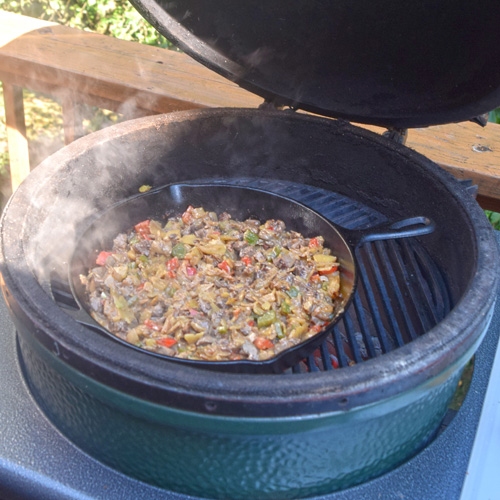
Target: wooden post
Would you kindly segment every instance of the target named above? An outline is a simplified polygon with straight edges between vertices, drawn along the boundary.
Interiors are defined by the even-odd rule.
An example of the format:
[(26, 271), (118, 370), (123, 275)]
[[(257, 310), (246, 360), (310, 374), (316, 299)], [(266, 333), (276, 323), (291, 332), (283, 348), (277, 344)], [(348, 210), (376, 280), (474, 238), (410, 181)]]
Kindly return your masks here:
[(15, 191), (19, 185), (30, 172), (29, 153), (24, 114), (23, 95), (22, 88), (3, 82), (3, 88), (5, 109), (7, 132), (12, 190)]
[(66, 145), (83, 136), (83, 125), (80, 110), (80, 106), (71, 93), (63, 95), (62, 102), (63, 125), (64, 131), (64, 140)]

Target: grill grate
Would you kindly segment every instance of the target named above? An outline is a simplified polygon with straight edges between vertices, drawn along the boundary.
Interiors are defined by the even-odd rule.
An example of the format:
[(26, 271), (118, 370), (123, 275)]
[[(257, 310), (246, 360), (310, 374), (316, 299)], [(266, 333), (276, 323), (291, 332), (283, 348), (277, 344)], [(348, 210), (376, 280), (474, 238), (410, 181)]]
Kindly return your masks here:
[[(294, 373), (325, 371), (348, 366), (379, 356), (408, 343), (429, 330), (446, 316), (452, 305), (445, 280), (441, 272), (422, 246), (413, 238), (406, 239), (369, 242), (356, 249), (356, 254), (359, 276), (357, 289), (350, 306), (334, 328), (333, 332), (313, 354), (287, 371)], [(238, 178), (234, 179), (209, 179), (195, 182), (199, 184), (206, 182), (239, 185), (267, 190), (296, 200), (315, 210), (333, 222), (348, 229), (366, 229), (387, 221), (385, 216), (357, 201), (333, 192), (311, 186), (286, 181), (263, 179)], [(69, 285), (57, 276), (51, 282), (51, 292), (56, 303), (65, 310), (78, 308), (71, 294)]]

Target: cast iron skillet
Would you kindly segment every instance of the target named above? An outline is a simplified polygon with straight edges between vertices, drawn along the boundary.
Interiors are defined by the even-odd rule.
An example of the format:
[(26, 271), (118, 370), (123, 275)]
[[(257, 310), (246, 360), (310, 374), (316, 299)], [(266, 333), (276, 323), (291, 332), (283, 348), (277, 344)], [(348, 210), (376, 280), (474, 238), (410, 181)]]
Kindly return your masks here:
[[(354, 248), (368, 241), (399, 238), (427, 234), (434, 230), (434, 224), (426, 217), (414, 217), (382, 225), (374, 229), (356, 231), (340, 229), (316, 212), (302, 204), (286, 197), (262, 190), (226, 184), (172, 184), (126, 199), (103, 212), (86, 228), (78, 239), (69, 269), (69, 280), (73, 294), (80, 307), (79, 311), (71, 313), (77, 321), (133, 349), (174, 362), (212, 370), (249, 373), (278, 373), (295, 364), (309, 355), (320, 345), (347, 308), (355, 291), (357, 277)], [(100, 251), (110, 249), (114, 239), (118, 234), (129, 230), (140, 221), (147, 219), (159, 220), (183, 213), (189, 205), (202, 207), (219, 214), (226, 211), (236, 220), (244, 220), (250, 217), (264, 221), (270, 219), (280, 219), (284, 221), (288, 230), (294, 230), (307, 237), (324, 236), (326, 246), (338, 257), (341, 277), (341, 298), (337, 303), (332, 320), (317, 334), (303, 342), (284, 351), (265, 361), (201, 361), (176, 358), (144, 350), (120, 339), (94, 321), (90, 315), (84, 287), (81, 283), (80, 274), (86, 275), (89, 269), (95, 266), (96, 257)]]

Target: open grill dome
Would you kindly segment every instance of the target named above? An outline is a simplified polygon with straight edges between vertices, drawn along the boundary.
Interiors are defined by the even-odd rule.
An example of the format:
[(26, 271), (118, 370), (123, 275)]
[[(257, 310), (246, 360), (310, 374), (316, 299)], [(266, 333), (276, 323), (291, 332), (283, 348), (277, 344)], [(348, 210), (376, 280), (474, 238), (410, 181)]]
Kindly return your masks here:
[(500, 60), (500, 47), (497, 40), (500, 11), (495, 0), (458, 0), (406, 2), (390, 1), (379, 2), (338, 0), (326, 2), (316, 0), (274, 1), (248, 0), (238, 2), (237, 6), (230, 0), (188, 0), (169, 2), (158, 0), (132, 0), (133, 5), (157, 30), (195, 59), (246, 89), (279, 106), (286, 105), (322, 115), (388, 127), (407, 128), (468, 120), (493, 109), (500, 103), (500, 68), (491, 62)]

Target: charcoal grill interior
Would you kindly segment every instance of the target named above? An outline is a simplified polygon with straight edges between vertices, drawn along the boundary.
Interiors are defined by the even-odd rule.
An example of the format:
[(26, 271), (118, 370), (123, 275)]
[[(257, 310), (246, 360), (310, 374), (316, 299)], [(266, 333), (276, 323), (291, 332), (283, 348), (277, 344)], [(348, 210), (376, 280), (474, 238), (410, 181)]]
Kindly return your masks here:
[[(360, 273), (359, 282), (353, 302), (330, 336), (316, 352), (287, 371), (295, 374), (330, 370), (350, 366), (387, 353), (410, 342), (431, 329), (450, 312), (452, 304), (444, 276), (423, 246), (414, 238), (366, 243), (355, 251)], [(262, 189), (289, 197), (307, 205), (338, 225), (348, 229), (368, 229), (388, 221), (387, 217), (355, 200), (327, 190), (312, 186), (284, 181), (248, 178), (212, 179), (212, 183), (230, 184)], [(50, 280), (50, 287), (53, 298), (60, 307), (74, 317), (79, 308), (70, 286), (63, 276), (53, 273)], [(86, 328), (93, 328), (83, 322)]]

